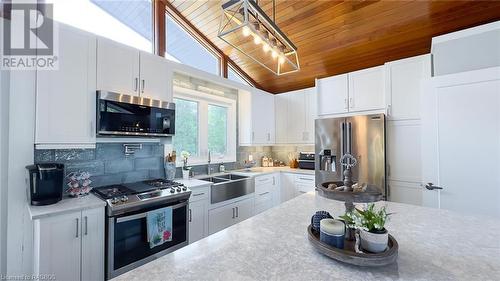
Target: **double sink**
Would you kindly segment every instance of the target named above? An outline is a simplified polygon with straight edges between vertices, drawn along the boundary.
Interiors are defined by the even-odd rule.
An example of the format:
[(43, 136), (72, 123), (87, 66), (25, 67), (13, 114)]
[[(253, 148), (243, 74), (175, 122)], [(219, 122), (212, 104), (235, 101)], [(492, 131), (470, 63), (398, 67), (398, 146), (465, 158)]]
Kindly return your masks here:
[(253, 177), (239, 175), (233, 174), (223, 174), (210, 177), (200, 178), (200, 180), (208, 181), (213, 183), (211, 187), (211, 204), (219, 203), (225, 201), (247, 195), (255, 192), (255, 186)]

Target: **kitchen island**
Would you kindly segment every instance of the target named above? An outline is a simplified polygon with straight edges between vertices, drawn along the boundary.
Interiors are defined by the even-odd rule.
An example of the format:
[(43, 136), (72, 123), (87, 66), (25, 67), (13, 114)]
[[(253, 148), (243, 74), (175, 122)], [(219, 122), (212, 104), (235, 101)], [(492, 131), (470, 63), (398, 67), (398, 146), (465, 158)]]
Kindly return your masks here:
[(381, 280), (498, 280), (500, 273), (500, 221), (494, 219), (470, 217), (444, 210), (439, 210), (389, 202), (379, 202), (378, 205), (387, 204), (389, 212), (394, 213), (386, 226), (390, 233), (399, 241), (399, 256), (397, 262), (389, 266), (378, 268), (358, 267), (337, 262), (317, 252), (307, 240), (307, 227), (313, 213), (318, 210), (325, 210), (336, 216), (343, 214), (345, 205), (341, 202), (327, 199), (310, 192), (210, 236), (199, 241), (117, 277), (112, 280)]

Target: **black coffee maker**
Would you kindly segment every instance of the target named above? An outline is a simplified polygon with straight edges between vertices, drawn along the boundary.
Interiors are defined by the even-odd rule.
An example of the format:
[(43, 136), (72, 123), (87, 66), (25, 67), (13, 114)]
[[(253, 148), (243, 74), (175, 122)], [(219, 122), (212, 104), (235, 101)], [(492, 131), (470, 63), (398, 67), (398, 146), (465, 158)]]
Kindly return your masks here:
[(52, 163), (40, 164), (30, 165), (25, 168), (29, 171), (30, 191), (30, 195), (31, 205), (41, 206), (44, 205), (48, 205), (56, 203), (62, 199), (63, 190), (64, 168), (64, 164)]

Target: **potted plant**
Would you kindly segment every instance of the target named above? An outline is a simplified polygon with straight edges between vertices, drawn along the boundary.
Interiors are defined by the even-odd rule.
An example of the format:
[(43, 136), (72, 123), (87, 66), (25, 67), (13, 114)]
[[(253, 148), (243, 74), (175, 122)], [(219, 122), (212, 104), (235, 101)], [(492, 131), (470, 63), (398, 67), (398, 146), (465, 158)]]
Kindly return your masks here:
[(183, 179), (189, 179), (189, 175), (190, 173), (191, 167), (188, 167), (188, 159), (190, 155), (190, 153), (186, 151), (182, 151), (181, 154), (181, 155), (183, 162), (182, 175), (183, 173)]
[(385, 224), (388, 220), (389, 214), (386, 210), (386, 205), (377, 210), (375, 208), (375, 204), (372, 203), (368, 205), (366, 210), (355, 209), (355, 214), (354, 219), (356, 227), (360, 230), (360, 237), (361, 247), (366, 250), (375, 253), (379, 253), (386, 250), (388, 243), (388, 232), (385, 228)]

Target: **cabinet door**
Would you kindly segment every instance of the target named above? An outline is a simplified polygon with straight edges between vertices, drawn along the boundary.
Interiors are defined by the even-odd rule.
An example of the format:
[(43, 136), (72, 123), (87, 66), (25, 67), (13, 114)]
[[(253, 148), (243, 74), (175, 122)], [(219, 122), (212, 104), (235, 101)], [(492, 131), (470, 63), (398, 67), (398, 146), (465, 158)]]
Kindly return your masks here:
[(104, 280), (105, 276), (104, 269), (104, 249), (105, 245), (104, 240), (105, 235), (104, 208), (96, 208), (82, 211), (82, 280), (87, 281)]
[(249, 218), (253, 216), (254, 216), (255, 210), (255, 202), (254, 198), (249, 198), (251, 199), (246, 199), (242, 201), (237, 202), (236, 205), (236, 212), (237, 222), (240, 222)]
[(288, 95), (280, 94), (275, 95), (275, 142), (278, 144), (284, 144), (288, 142), (288, 130), (287, 126), (288, 118)]
[(388, 179), (393, 180), (411, 182), (421, 182), (421, 155), (420, 151), (421, 145), (420, 120), (402, 120), (400, 121), (387, 121), (387, 141), (386, 145), (387, 149)]
[(123, 94), (134, 95), (139, 95), (139, 51), (135, 49), (118, 43), (101, 37), (99, 37), (97, 41), (97, 89), (115, 92)]
[(280, 173), (277, 173), (273, 174), (273, 183), (272, 190), (273, 202), (273, 206), (276, 206), (280, 204), (281, 200), (281, 192), (280, 188), (281, 184), (280, 177)]
[(256, 215), (264, 211), (273, 207), (273, 200), (272, 193), (266, 192), (268, 193), (256, 195), (255, 208), (255, 215)]
[(348, 75), (346, 74), (339, 75), (330, 77), (316, 80), (317, 98), (317, 109), (318, 115), (326, 115), (343, 113), (348, 112)]
[(37, 71), (36, 127), (35, 144), (78, 144), (95, 145), (95, 127), (96, 74), (95, 70), (96, 56), (96, 37), (90, 34), (65, 25), (60, 24), (59, 33), (59, 66), (57, 70), (49, 71)]
[(295, 178), (295, 174), (283, 173), (282, 172), (280, 185), (281, 201), (282, 203), (291, 199), (295, 197), (296, 195)]
[(205, 237), (206, 236), (205, 229), (205, 224), (207, 223), (206, 219), (207, 205), (207, 200), (198, 200), (200, 201), (190, 202), (189, 209), (188, 217), (189, 225), (189, 243), (192, 243)]
[(419, 183), (415, 183), (399, 181), (388, 181), (388, 201), (409, 204), (422, 206), (422, 193), (423, 192), (422, 187)]
[(257, 144), (273, 144), (275, 140), (274, 100), (274, 96), (259, 90), (255, 89), (252, 93), (252, 110), (251, 108), (252, 116), (252, 143)]
[(140, 96), (170, 102), (172, 101), (172, 90), (171, 79), (169, 79), (169, 74), (168, 64), (164, 57), (142, 52), (140, 54), (140, 83), (139, 88), (140, 92)]
[(310, 144), (314, 144), (315, 138), (314, 132), (315, 124), (315, 120), (317, 117), (317, 102), (316, 98), (317, 94), (315, 88), (309, 88), (304, 91), (305, 99), (305, 131), (303, 137), (304, 143)]
[(348, 73), (349, 81), (349, 111), (361, 111), (381, 109), (385, 107), (384, 91), (385, 87), (384, 72), (384, 66), (379, 66), (377, 67), (369, 68), (354, 72)]
[(237, 222), (236, 217), (236, 211), (235, 204), (231, 204), (229, 205), (223, 206), (215, 209), (209, 210), (209, 235), (210, 235), (228, 227)]
[(420, 94), (422, 90), (422, 80), (431, 77), (431, 60), (430, 55), (424, 55), (387, 63), (385, 66), (387, 99), (388, 115), (388, 119), (393, 120), (420, 119)]
[(288, 139), (289, 143), (304, 143), (305, 121), (305, 106), (305, 95), (303, 90), (287, 93), (288, 97), (288, 123), (287, 127), (288, 135)]
[[(54, 275), (59, 280), (80, 280), (81, 274), (81, 237), (82, 233), (81, 228), (81, 211), (72, 213), (45, 218), (35, 221), (35, 247), (34, 274), (38, 276), (46, 274)], [(104, 275), (99, 278), (103, 279)]]

